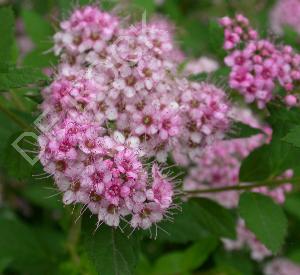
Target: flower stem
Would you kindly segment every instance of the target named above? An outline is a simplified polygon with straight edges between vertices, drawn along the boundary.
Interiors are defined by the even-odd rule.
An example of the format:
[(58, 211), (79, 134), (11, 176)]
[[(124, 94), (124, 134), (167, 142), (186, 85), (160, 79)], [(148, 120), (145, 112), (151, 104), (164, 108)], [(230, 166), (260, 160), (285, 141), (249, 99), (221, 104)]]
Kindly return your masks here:
[(259, 187), (265, 186), (269, 187), (273, 187), (288, 183), (300, 183), (300, 178), (298, 177), (299, 178), (285, 179), (276, 179), (263, 181), (252, 183), (254, 184), (248, 184), (238, 185), (228, 186), (217, 188), (211, 188), (196, 190), (190, 190), (184, 192), (189, 195), (191, 195), (209, 193), (213, 193), (229, 191), (233, 191), (250, 190)]
[(73, 263), (79, 266), (80, 264), (80, 258), (77, 252), (77, 246), (80, 239), (81, 231), (81, 226), (82, 220), (80, 214), (80, 210), (78, 207), (74, 212), (74, 220), (72, 221), (68, 236), (67, 247), (68, 250)]

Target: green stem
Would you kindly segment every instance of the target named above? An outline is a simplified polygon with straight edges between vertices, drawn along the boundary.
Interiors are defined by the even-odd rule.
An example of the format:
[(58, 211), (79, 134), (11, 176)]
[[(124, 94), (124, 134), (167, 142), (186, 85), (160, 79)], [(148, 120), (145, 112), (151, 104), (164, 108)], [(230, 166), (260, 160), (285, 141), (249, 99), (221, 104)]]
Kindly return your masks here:
[(292, 179), (287, 179), (269, 180), (258, 182), (251, 184), (236, 185), (223, 187), (217, 188), (210, 188), (206, 189), (196, 190), (185, 191), (186, 194), (191, 195), (209, 193), (213, 193), (229, 191), (233, 191), (250, 190), (259, 187), (265, 186), (269, 187), (273, 187), (281, 185), (287, 183), (300, 183), (300, 178), (294, 178)]
[(75, 217), (71, 224), (71, 225), (68, 236), (67, 247), (68, 250), (71, 258), (74, 264), (79, 265), (80, 265), (80, 258), (77, 252), (77, 245), (80, 239), (81, 231), (81, 226), (82, 220), (80, 215), (80, 209), (78, 208), (79, 209), (75, 209), (73, 216)]
[(27, 124), (12, 112), (7, 108), (5, 107), (1, 101), (0, 102), (0, 111), (4, 113), (7, 116), (21, 128), (26, 131), (26, 130), (30, 128)]

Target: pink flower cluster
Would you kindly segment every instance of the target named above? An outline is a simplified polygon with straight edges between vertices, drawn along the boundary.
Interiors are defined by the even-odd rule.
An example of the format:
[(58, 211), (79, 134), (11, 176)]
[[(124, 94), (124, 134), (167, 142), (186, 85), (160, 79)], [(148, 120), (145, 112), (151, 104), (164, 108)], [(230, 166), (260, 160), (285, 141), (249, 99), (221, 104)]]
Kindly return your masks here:
[(256, 30), (255, 30), (250, 26), (249, 21), (247, 18), (240, 14), (238, 14), (233, 18), (225, 17), (221, 18), (219, 22), (224, 28), (224, 49), (227, 50), (231, 50), (235, 48), (242, 42), (254, 41), (258, 38), (258, 34)]
[(300, 274), (300, 266), (297, 264), (287, 259), (283, 258), (276, 258), (269, 262), (268, 262), (264, 268), (264, 274), (267, 275), (296, 275)]
[(99, 53), (105, 50), (107, 43), (117, 35), (119, 28), (119, 22), (117, 18), (108, 13), (104, 12), (93, 6), (88, 6), (84, 8), (75, 10), (71, 15), (69, 19), (60, 23), (61, 31), (57, 32), (54, 37), (55, 45), (54, 50), (57, 55), (62, 53), (74, 58), (75, 59), (81, 54), (85, 53), (86, 51), (93, 50)]
[[(244, 20), (247, 27), (241, 28), (239, 21), (225, 17), (220, 20), (220, 24), (224, 27), (225, 39), (224, 48), (228, 51), (228, 55), (225, 59), (225, 64), (231, 68), (229, 83), (230, 87), (236, 90), (243, 95), (247, 103), (256, 102), (259, 108), (264, 108), (266, 104), (275, 96), (276, 84), (279, 84), (287, 93), (285, 101), (289, 106), (293, 106), (297, 104), (298, 100), (296, 96), (289, 93), (294, 89), (295, 85), (300, 79), (300, 55), (294, 52), (291, 46), (278, 46), (265, 39), (260, 39), (254, 30), (255, 35), (250, 35), (252, 29), (249, 30), (248, 20), (240, 14), (235, 17), (240, 18)], [(236, 39), (231, 38), (236, 36)]]
[(300, 4), (299, 0), (278, 0), (276, 4), (273, 8), (270, 15), (270, 26), (275, 33), (279, 34), (283, 34), (284, 29), (282, 29), (286, 26), (289, 26), (293, 28), (296, 32), (300, 34)]
[[(182, 60), (180, 53), (174, 42), (172, 25), (159, 18), (152, 21), (148, 24), (139, 23), (128, 28), (122, 28), (115, 23), (120, 21), (111, 15), (103, 14), (98, 8), (89, 6), (79, 10), (76, 10), (69, 20), (62, 23), (62, 31), (54, 36), (81, 37), (80, 43), (56, 41), (57, 53), (61, 53), (63, 62), (61, 63), (58, 77), (51, 86), (46, 89), (45, 93), (49, 94), (43, 105), (44, 109), (51, 109), (54, 104), (57, 110), (63, 111), (67, 105), (78, 105), (90, 113), (102, 125), (111, 125), (125, 135), (139, 139), (142, 154), (147, 157), (153, 157), (162, 162), (166, 160), (167, 155), (174, 147), (180, 151), (180, 156), (190, 157), (198, 152), (207, 144), (221, 137), (230, 124), (228, 116), (229, 104), (224, 92), (211, 84), (203, 83), (193, 83), (185, 79), (176, 76), (178, 60)], [(98, 36), (103, 47), (85, 46), (83, 52), (79, 48), (83, 42), (90, 46), (90, 38), (85, 34), (103, 27), (103, 21), (111, 20), (108, 38), (103, 42), (103, 35)], [(106, 19), (101, 20), (101, 16)]]
[(44, 101), (41, 106), (44, 116), (39, 128), (44, 133), (39, 137), (40, 149), (40, 159), (47, 172), (54, 176), (56, 184), (62, 193), (65, 204), (80, 203), (98, 216), (99, 224), (103, 222), (111, 226), (118, 226), (121, 220), (125, 220), (134, 228), (148, 228), (162, 219), (172, 207), (173, 183), (160, 173), (157, 163), (149, 162), (150, 170), (144, 162), (152, 158), (164, 163), (168, 154), (173, 151), (179, 161), (187, 161), (197, 156), (206, 145), (223, 136), (230, 123), (229, 113), (230, 107), (224, 91), (208, 83), (193, 83), (176, 75), (179, 57), (170, 26), (160, 20), (152, 21), (148, 24), (139, 23), (127, 28), (121, 27), (117, 18), (100, 10), (95, 6), (88, 6), (75, 10), (69, 19), (61, 23), (61, 30), (54, 36), (55, 44), (55, 53), (60, 55), (61, 59), (56, 78), (43, 92)]
[(187, 81), (179, 83), (180, 97), (181, 115), (183, 126), (180, 132), (181, 134), (176, 145), (173, 149), (173, 157), (176, 162), (182, 165), (186, 165), (189, 163), (189, 159), (196, 160), (202, 153), (204, 146), (212, 144), (215, 140), (219, 140), (224, 137), (224, 133), (229, 126), (229, 121), (228, 117), (230, 109), (228, 104), (226, 101), (226, 96), (222, 90), (210, 84), (204, 83), (193, 83)]
[(41, 149), (39, 156), (46, 172), (54, 176), (55, 181), (59, 189), (63, 194), (64, 204), (81, 203), (94, 214), (98, 215), (98, 223), (105, 223), (111, 226), (119, 226), (120, 221), (130, 216), (129, 224), (134, 228), (148, 229), (151, 225), (160, 221), (172, 203), (173, 189), (172, 183), (160, 173), (158, 166), (153, 164), (150, 176), (139, 157), (138, 151), (133, 140), (127, 139), (120, 133), (116, 132), (111, 136), (107, 135), (107, 130), (102, 127), (91, 117), (84, 114), (79, 114), (73, 110), (69, 110), (50, 130), (39, 137), (39, 142)]
[[(249, 110), (234, 108), (232, 114), (233, 117), (237, 118), (242, 122), (256, 128), (260, 128), (266, 133), (257, 135), (249, 138), (225, 140), (217, 142), (207, 148), (197, 162), (195, 167), (190, 170), (188, 175), (184, 182), (184, 190), (198, 190), (210, 188), (217, 188), (229, 186), (236, 186), (239, 182), (239, 171), (242, 160), (254, 149), (269, 141), (271, 134), (270, 128), (262, 126), (259, 121), (255, 118)], [(250, 248), (253, 259), (260, 260), (266, 256), (270, 255), (270, 251), (256, 239), (255, 235), (246, 228), (243, 220), (239, 220), (237, 227), (238, 240), (224, 240), (225, 249), (232, 250), (240, 249), (247, 245)], [(212, 193), (205, 196), (217, 201), (219, 203), (228, 208), (235, 208), (238, 204), (240, 192), (236, 191), (223, 191), (225, 192)], [(292, 190), (292, 185), (287, 183), (275, 188), (260, 187), (252, 190), (254, 192), (258, 192), (270, 196), (278, 203), (282, 204), (285, 200), (285, 194)], [(280, 178), (286, 178), (287, 180), (293, 176), (292, 170), (287, 170)]]

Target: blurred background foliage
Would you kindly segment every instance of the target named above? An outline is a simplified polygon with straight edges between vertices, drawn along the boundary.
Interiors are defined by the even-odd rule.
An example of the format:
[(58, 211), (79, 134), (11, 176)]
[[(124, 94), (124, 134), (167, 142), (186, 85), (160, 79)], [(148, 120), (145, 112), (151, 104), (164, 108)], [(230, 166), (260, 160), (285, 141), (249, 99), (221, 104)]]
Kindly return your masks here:
[[(220, 242), (220, 237), (234, 237), (234, 213), (227, 211), (220, 216), (215, 214), (225, 210), (215, 203), (204, 199), (199, 203), (194, 201), (184, 204), (174, 224), (167, 223), (160, 225), (168, 234), (160, 231), (156, 241), (138, 233), (129, 239), (116, 232), (114, 238), (120, 253), (126, 255), (126, 261), (118, 263), (119, 271), (110, 269), (111, 253), (115, 252), (110, 245), (111, 233), (104, 226), (100, 234), (93, 234), (93, 225), (81, 227), (81, 220), (75, 222), (80, 214), (80, 209), (63, 206), (50, 178), (41, 176), (43, 171), (40, 164), (31, 166), (12, 148), (11, 143), (22, 132), (30, 130), (39, 114), (38, 104), (41, 102), (40, 89), (51, 80), (40, 71), (56, 66), (57, 60), (51, 51), (53, 43), (51, 38), (57, 28), (61, 18), (65, 18), (76, 5), (90, 4), (90, 0), (79, 0), (75, 2), (67, 0), (25, 0), (5, 1), (1, 0), (0, 20), (0, 165), (0, 273), (7, 274), (123, 274), (131, 274), (132, 267), (127, 265), (137, 266), (137, 274), (145, 275), (149, 274), (158, 275), (178, 274), (237, 275), (260, 274), (261, 264), (251, 261), (248, 251), (229, 253), (224, 251)], [(110, 1), (105, 0), (99, 3), (103, 9), (112, 10), (140, 21), (142, 13), (146, 11), (148, 17), (155, 13), (162, 14), (176, 24), (176, 39), (189, 59), (202, 56), (214, 57), (222, 65), (224, 54), (222, 47), (223, 35), (215, 20), (223, 16), (242, 12), (263, 35), (277, 39), (269, 30), (269, 12), (275, 1), (271, 0), (167, 0), (159, 6), (154, 0)], [(295, 192), (288, 197), (284, 209), (288, 217), (289, 229), (287, 240), (282, 250), (283, 254), (296, 262), (300, 263), (300, 195)], [(286, 123), (289, 119), (290, 111), (283, 111), (273, 123), (274, 130), (278, 129), (278, 141), (286, 134), (290, 128)], [(299, 49), (299, 42), (293, 30), (287, 28), (283, 40)], [(295, 162), (294, 167), (296, 174), (300, 174), (300, 168), (298, 162), (299, 150), (294, 149), (285, 163)], [(223, 68), (216, 72), (212, 79), (224, 86), (224, 78), (229, 72)], [(277, 151), (277, 160), (281, 160), (283, 151), (289, 150), (288, 145), (279, 145), (279, 141), (275, 145), (271, 144)], [(25, 43), (30, 43), (29, 51), (24, 53), (20, 47), (20, 39), (25, 39)], [(37, 149), (33, 144), (22, 144), (34, 155)], [(82, 223), (92, 223), (89, 217), (84, 217)], [(257, 164), (249, 162), (247, 169), (251, 172), (251, 165)], [(252, 180), (258, 175), (245, 175)], [(206, 220), (200, 217), (199, 213), (205, 213)], [(268, 171), (261, 171), (262, 175), (268, 175)], [(295, 110), (297, 119), (299, 114)]]

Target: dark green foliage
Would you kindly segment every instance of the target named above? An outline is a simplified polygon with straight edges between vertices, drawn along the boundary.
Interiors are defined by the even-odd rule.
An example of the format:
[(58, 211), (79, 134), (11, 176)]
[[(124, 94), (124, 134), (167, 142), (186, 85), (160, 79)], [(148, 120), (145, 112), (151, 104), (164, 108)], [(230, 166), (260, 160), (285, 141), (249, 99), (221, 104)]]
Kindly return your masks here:
[(271, 198), (257, 193), (246, 192), (241, 195), (239, 205), (239, 212), (242, 218), (245, 220), (247, 228), (249, 228), (257, 237), (262, 243), (274, 253), (278, 253), (282, 246), (287, 232), (287, 220), (281, 207), (274, 202)]

